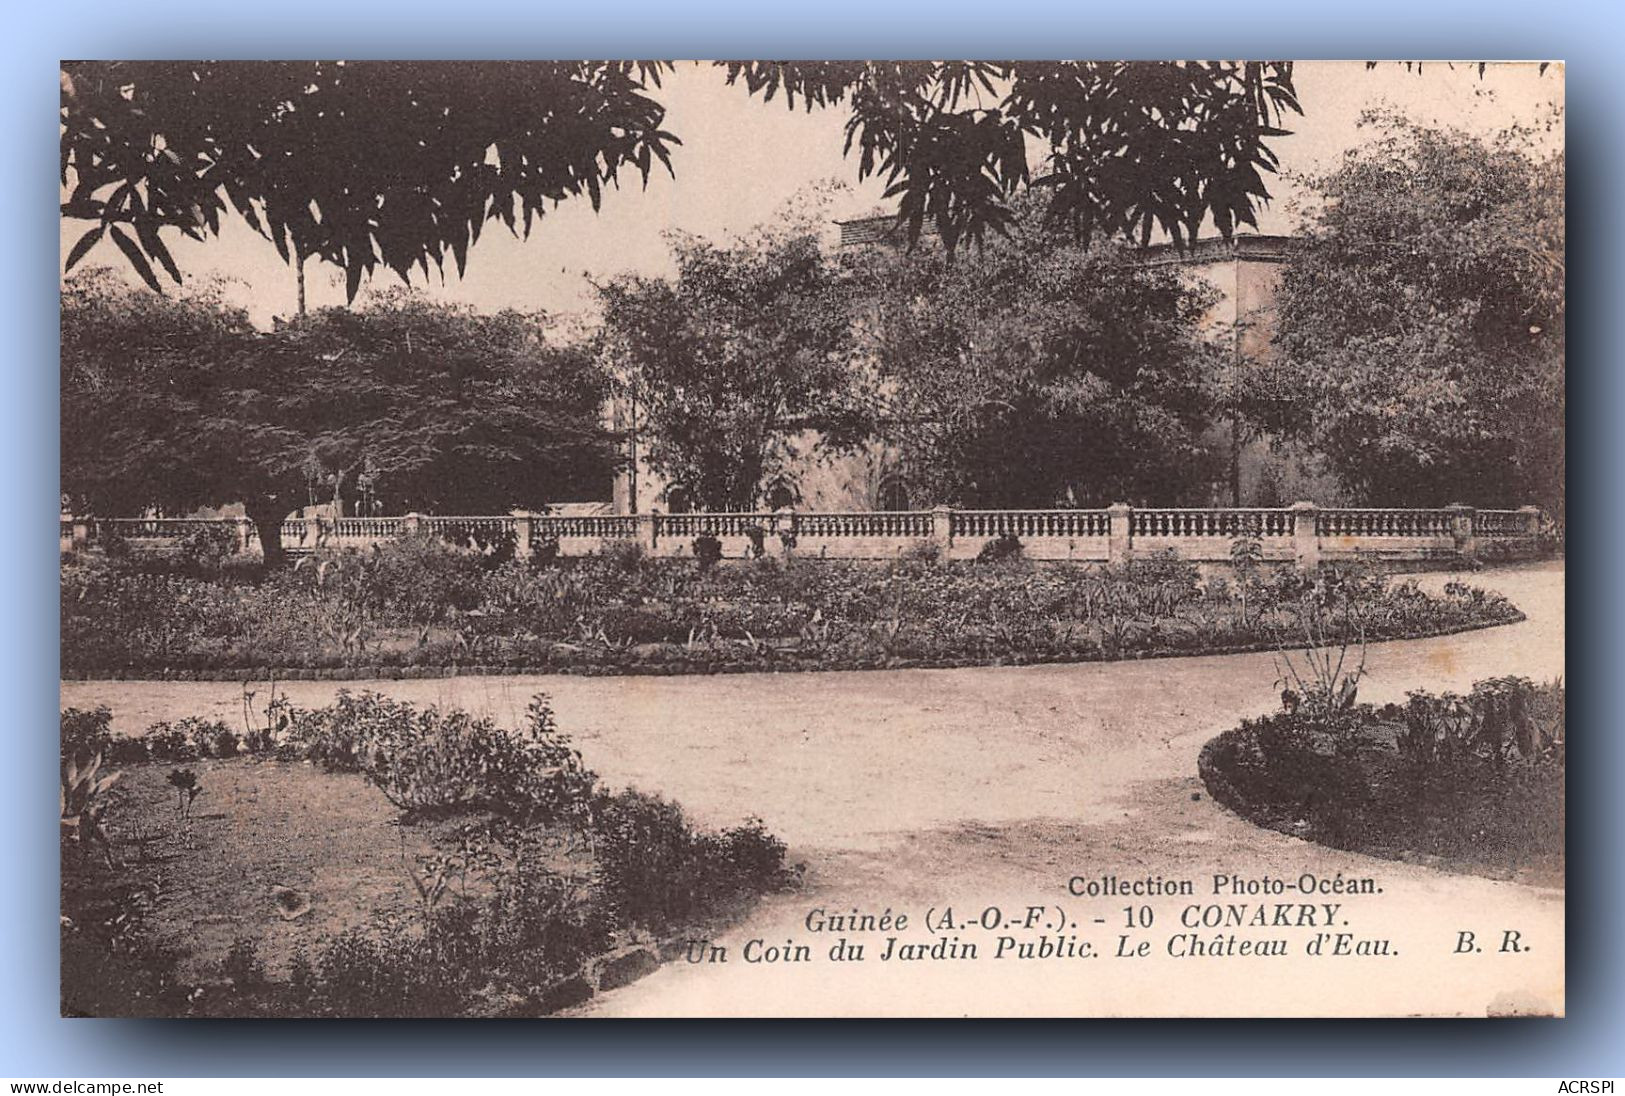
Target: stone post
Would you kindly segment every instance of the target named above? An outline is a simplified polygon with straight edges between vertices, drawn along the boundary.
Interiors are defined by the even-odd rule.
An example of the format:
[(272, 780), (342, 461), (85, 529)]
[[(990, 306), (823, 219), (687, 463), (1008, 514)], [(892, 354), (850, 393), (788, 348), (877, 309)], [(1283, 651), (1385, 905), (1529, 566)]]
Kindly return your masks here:
[(71, 539), (74, 550), (81, 551), (89, 545), (91, 530), (90, 519), (82, 517), (73, 517)]
[(1445, 508), (1450, 516), (1450, 528), (1455, 550), (1465, 560), (1474, 560), (1477, 555), (1477, 546), (1473, 527), (1475, 511), (1473, 507), (1460, 503), (1452, 503)]
[(246, 517), (235, 517), (233, 521), (233, 529), (235, 537), (236, 547), (235, 551), (239, 555), (246, 554), (253, 526), (251, 520)]
[(635, 514), (637, 532), (636, 539), (643, 549), (645, 553), (652, 556), (656, 552), (657, 544), (656, 513), (652, 512)]
[(514, 513), (515, 556), (520, 559), (529, 558), (532, 553), (532, 542), (535, 513), (527, 511), (522, 511)]
[(1293, 518), (1293, 531), (1295, 558), (1298, 568), (1305, 571), (1317, 570), (1320, 563), (1320, 546), (1317, 528), (1318, 507), (1313, 502), (1297, 501), (1290, 508)]
[(409, 538), (418, 536), (422, 528), (422, 515), (414, 511), (405, 515), (402, 522), (403, 536)]
[(931, 539), (940, 546), (944, 558), (946, 558), (953, 541), (952, 526), (953, 511), (951, 507), (940, 505), (932, 508), (931, 531)]
[(1132, 556), (1131, 508), (1128, 504), (1119, 502), (1108, 507), (1109, 525), (1108, 560), (1112, 563), (1126, 563)]
[(1537, 506), (1525, 506), (1519, 508), (1517, 512), (1522, 516), (1524, 523), (1524, 534), (1536, 537), (1541, 531), (1542, 510)]
[(797, 542), (799, 527), (794, 507), (786, 506), (774, 511), (769, 533), (779, 542), (781, 558), (787, 563), (793, 558)]

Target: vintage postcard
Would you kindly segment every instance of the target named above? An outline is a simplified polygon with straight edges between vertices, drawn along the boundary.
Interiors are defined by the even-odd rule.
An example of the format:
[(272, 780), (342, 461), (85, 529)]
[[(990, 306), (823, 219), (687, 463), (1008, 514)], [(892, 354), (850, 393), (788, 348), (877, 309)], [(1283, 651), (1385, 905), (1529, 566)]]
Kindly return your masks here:
[(1559, 62), (286, 62), (61, 62), (61, 1012), (72, 1017), (1408, 1017), (1563, 1016), (1565, 1009), (1565, 71)]

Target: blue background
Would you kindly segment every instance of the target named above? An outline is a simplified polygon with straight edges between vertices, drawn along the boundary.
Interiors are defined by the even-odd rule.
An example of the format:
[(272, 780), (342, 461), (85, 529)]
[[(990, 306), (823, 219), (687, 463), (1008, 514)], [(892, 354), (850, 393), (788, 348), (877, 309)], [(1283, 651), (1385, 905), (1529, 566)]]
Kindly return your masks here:
[[(1600, 5), (1372, 0), (1343, 8), (1160, 2), (1094, 10), (1062, 1), (900, 5), (864, 2), (729, 5), (630, 0), (560, 5), (408, 0), (342, 6), (330, 0), (273, 0), (250, 7), (216, 2), (20, 4), (5, 17), (1, 105), (8, 156), (0, 170), (6, 329), (0, 431), (7, 535), (0, 537), (5, 628), (0, 634), (4, 869), (0, 877), (0, 1076), (78, 1076), (682, 1074), (1481, 1075), (1593, 1076), (1625, 1073), (1621, 1031), (1620, 720), (1603, 687), (1618, 665), (1619, 573), (1606, 571), (1619, 529), (1620, 313), (1621, 80), (1619, 18)], [(56, 841), (49, 800), (56, 764), (57, 279), (56, 62), (61, 57), (195, 57), (237, 57), (932, 57), (1074, 57), (1526, 58), (1567, 60), (1570, 209), (1571, 385), (1570, 646), (1576, 715), (1571, 743), (1568, 1018), (1560, 1021), (994, 1022), (223, 1022), (63, 1021), (57, 1017)]]

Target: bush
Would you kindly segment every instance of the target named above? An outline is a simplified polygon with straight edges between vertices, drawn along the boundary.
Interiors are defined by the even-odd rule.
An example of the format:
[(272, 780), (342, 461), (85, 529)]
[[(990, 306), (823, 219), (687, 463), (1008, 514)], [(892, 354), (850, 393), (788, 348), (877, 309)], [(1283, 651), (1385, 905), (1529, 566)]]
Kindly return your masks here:
[(457, 969), (439, 958), (430, 940), (397, 933), (374, 935), (352, 928), (328, 944), (318, 962), (321, 1008), (331, 1015), (345, 1017), (388, 1018), (410, 1017), (429, 1018), (458, 1016), (465, 1008), (468, 987)]
[(178, 557), (188, 569), (197, 573), (210, 574), (218, 573), (226, 561), (239, 552), (236, 531), (224, 523), (211, 523), (196, 525), (180, 539), (177, 548)]
[(785, 846), (753, 818), (741, 827), (718, 834), (695, 833), (678, 806), (656, 795), (628, 790), (602, 800), (595, 813), (596, 858), (601, 888), (618, 913), (629, 922), (658, 932), (691, 919), (719, 897), (779, 889), (795, 877), (785, 869)]
[(1445, 772), (1486, 762), (1500, 774), (1511, 764), (1562, 763), (1565, 749), (1565, 691), (1560, 682), (1539, 687), (1524, 677), (1505, 677), (1478, 681), (1466, 697), (1448, 693), (1438, 696), (1421, 691), (1411, 692), (1402, 710), (1385, 709), (1383, 715), (1402, 720), (1403, 730), (1396, 740), (1399, 754), (1413, 773), (1426, 780)]
[(580, 820), (597, 781), (557, 727), (545, 696), (538, 696), (530, 703), (527, 726), (511, 732), (461, 710), (423, 709), (371, 692), (339, 691), (334, 704), (322, 709), (291, 711), (282, 752), (342, 770), (361, 771), (397, 806), (411, 814), (441, 815), (484, 809), (527, 824)]
[(723, 552), (721, 541), (714, 534), (706, 532), (695, 538), (693, 542), (693, 553), (701, 573), (705, 573), (709, 571), (721, 560)]
[(623, 575), (635, 575), (640, 572), (645, 562), (646, 553), (641, 542), (629, 539), (616, 539), (605, 542), (599, 553), (599, 558), (613, 572)]
[(160, 761), (190, 761), (202, 758), (225, 758), (237, 755), (242, 750), (242, 740), (232, 728), (222, 722), (193, 717), (186, 717), (175, 722), (163, 721), (153, 724), (131, 749), (139, 748), (144, 759)]
[(1300, 705), (1242, 726), (1209, 742), (1199, 762), (1203, 778), (1214, 797), (1255, 822), (1337, 847), (1390, 856), (1418, 852), (1440, 857), (1460, 869), (1500, 876), (1512, 871), (1561, 876), (1564, 853), (1564, 691), (1561, 683), (1542, 686), (1517, 677), (1478, 681), (1468, 695), (1412, 693), (1405, 705), (1356, 705), (1329, 718)]
[(240, 937), (233, 942), (223, 963), (223, 973), (238, 992), (255, 992), (264, 988), (267, 982), (266, 968), (259, 957), (256, 942), (250, 938)]
[(112, 711), (104, 705), (89, 711), (71, 708), (62, 710), (60, 714), (60, 741), (61, 759), (64, 765), (71, 763), (82, 767), (97, 755), (112, 759), (116, 741), (110, 730)]
[(976, 558), (979, 563), (992, 563), (1023, 558), (1024, 549), (1020, 540), (1014, 533), (1004, 533), (986, 542), (979, 551)]
[(906, 546), (899, 556), (899, 560), (910, 563), (919, 564), (937, 564), (943, 559), (943, 546), (937, 539), (931, 538), (913, 542)]

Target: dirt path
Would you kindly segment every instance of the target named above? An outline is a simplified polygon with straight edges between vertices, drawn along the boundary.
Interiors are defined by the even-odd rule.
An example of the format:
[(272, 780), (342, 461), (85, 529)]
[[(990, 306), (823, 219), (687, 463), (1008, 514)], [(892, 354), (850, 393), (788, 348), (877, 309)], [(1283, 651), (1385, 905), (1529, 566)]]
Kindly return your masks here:
[[(595, 1010), (616, 1015), (1232, 1014), (1463, 1013), (1562, 1010), (1562, 894), (1331, 851), (1254, 828), (1209, 801), (1196, 778), (1195, 756), (1209, 736), (1274, 707), (1276, 667), (1268, 654), (1121, 663), (989, 669), (666, 678), (499, 677), (359, 683), (407, 700), (456, 704), (512, 721), (536, 691), (546, 691), (589, 763), (610, 782), (660, 791), (710, 825), (758, 814), (810, 868), (802, 891), (770, 900), (718, 943), (730, 951), (727, 964), (672, 963), (643, 981), (598, 999)], [(1213, 874), (1296, 876), (1373, 877), (1384, 893), (1353, 898), (1286, 894), (1264, 902), (1343, 903), (1338, 931), (1388, 939), (1402, 957), (1175, 959), (1166, 946), (1186, 906), (1261, 900), (1212, 896)], [(1546, 679), (1563, 673), (1563, 572), (1560, 564), (1486, 571), (1467, 580), (1505, 592), (1530, 618), (1522, 624), (1436, 639), (1373, 645), (1362, 700), (1398, 700), (1409, 688), (1463, 689), (1479, 678), (1511, 673)], [(990, 959), (998, 933), (960, 932), (961, 941), (983, 944), (975, 961), (832, 963), (829, 936), (809, 933), (804, 918), (814, 908), (908, 911), (914, 923), (899, 940), (937, 941), (917, 928), (927, 910), (950, 904), (962, 912), (1045, 905), (1067, 921), (1049, 935), (1086, 938), (1106, 959)], [(68, 682), (61, 687), (64, 706), (111, 705), (117, 726), (137, 731), (155, 719), (191, 714), (240, 719), (241, 687), (222, 683)], [(1129, 900), (1072, 898), (1068, 879), (1149, 875), (1194, 881), (1195, 898), (1156, 898), (1150, 955), (1113, 958)], [(794, 965), (745, 964), (741, 949), (755, 939), (809, 944), (815, 960)], [(323, 704), (342, 684), (294, 681), (286, 687), (296, 704)], [(1199, 937), (1287, 935), (1296, 950), (1314, 932), (1199, 928)], [(1519, 930), (1530, 950), (1496, 953), (1503, 929)], [(1463, 930), (1477, 932), (1483, 955), (1451, 952)]]

